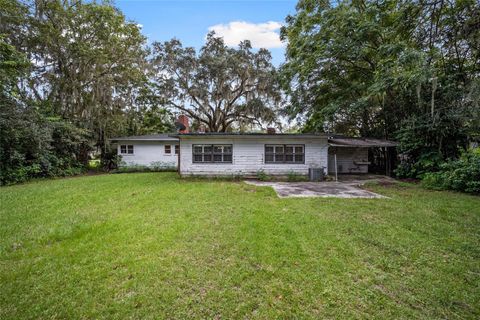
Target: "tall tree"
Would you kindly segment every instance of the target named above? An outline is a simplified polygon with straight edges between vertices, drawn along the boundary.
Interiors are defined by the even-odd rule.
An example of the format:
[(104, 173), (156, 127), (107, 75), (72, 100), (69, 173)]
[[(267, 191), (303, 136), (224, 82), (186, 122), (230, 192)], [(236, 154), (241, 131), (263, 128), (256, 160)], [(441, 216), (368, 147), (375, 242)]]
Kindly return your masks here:
[(23, 92), (17, 86), (19, 79), (26, 74), (30, 65), (24, 54), (20, 53), (12, 45), (5, 43), (4, 38), (0, 36), (0, 185), (24, 181), (34, 177), (39, 177), (65, 175), (80, 172), (90, 149), (88, 141), (88, 136), (85, 131), (77, 128), (67, 122), (56, 119), (44, 117), (39, 111), (29, 106), (22, 99)]
[(275, 110), (279, 105), (282, 99), (276, 76), (277, 72), (271, 61), (271, 56), (268, 50), (264, 49), (253, 52), (249, 41), (241, 42), (237, 48), (230, 48), (226, 46), (222, 38), (217, 37), (214, 33), (209, 33), (205, 44), (201, 49), (198, 56), (194, 48), (188, 47), (184, 48), (179, 40), (174, 39), (168, 42), (153, 44), (153, 62), (156, 74), (155, 79), (158, 85), (158, 93), (164, 104), (189, 115), (197, 125), (203, 125), (211, 132), (224, 132), (235, 128), (240, 129), (247, 125), (261, 126), (276, 121)]
[(129, 124), (126, 120), (140, 108), (148, 78), (146, 73), (148, 69), (146, 40), (136, 23), (127, 21), (124, 15), (107, 1), (100, 3), (92, 2), (57, 0), (39, 0), (17, 3), (17, 7), (27, 8), (20, 26), (15, 26), (15, 21), (10, 18), (11, 30), (16, 31), (9, 34), (9, 39), (20, 51), (25, 52), (32, 63), (31, 74), (22, 81), (28, 99), (46, 114), (67, 119), (78, 126), (91, 130), (98, 145), (104, 148), (110, 136), (128, 131)]
[[(37, 7), (37, 17), (35, 25), (43, 30), (39, 44), (46, 49), (36, 50), (35, 59), (41, 63), (36, 70), (41, 80), (32, 87), (37, 97), (52, 102), (56, 112), (67, 118), (81, 121), (96, 133), (98, 143), (103, 146), (107, 137), (116, 131), (117, 125), (121, 121), (122, 111), (134, 105), (133, 99), (146, 80), (144, 73), (147, 52), (144, 47), (145, 39), (141, 34), (137, 24), (127, 21), (122, 13), (112, 6), (93, 3), (84, 4), (76, 0), (66, 5), (49, 1)], [(38, 95), (38, 88), (44, 88), (44, 79), (47, 79), (50, 90), (44, 94)], [(59, 81), (52, 81), (52, 76)]]

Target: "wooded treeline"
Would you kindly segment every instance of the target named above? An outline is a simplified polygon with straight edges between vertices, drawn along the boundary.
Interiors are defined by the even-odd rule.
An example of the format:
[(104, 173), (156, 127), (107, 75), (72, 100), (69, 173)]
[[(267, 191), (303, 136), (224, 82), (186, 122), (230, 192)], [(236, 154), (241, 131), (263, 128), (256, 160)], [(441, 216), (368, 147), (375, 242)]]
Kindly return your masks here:
[(85, 3), (78, 1), (28, 1), (0, 0), (1, 89), (1, 105), (0, 152), (1, 170), (0, 179), (2, 183), (21, 181), (35, 176), (52, 176), (73, 174), (85, 169), (90, 151), (98, 151), (106, 161), (111, 157), (107, 139), (119, 134), (138, 134), (172, 130), (171, 113), (160, 106), (149, 79), (148, 51), (146, 40), (136, 23), (126, 21), (122, 13), (109, 4)]
[(283, 84), (291, 100), (286, 112), (293, 117), (302, 116), (306, 121), (305, 130), (329, 131), (357, 136), (366, 136), (398, 140), (401, 144), (398, 150), (402, 155), (402, 162), (396, 173), (402, 176), (419, 177), (425, 172), (436, 170), (445, 159), (456, 158), (469, 142), (480, 139), (480, 3), (476, 0), (450, 1), (446, 0), (418, 1), (387, 0), (381, 1), (335, 1), (301, 0), (297, 6), (297, 14), (287, 17), (281, 36), (288, 41), (287, 61), (283, 68)]
[(208, 34), (205, 45), (198, 51), (182, 45), (177, 39), (149, 46), (137, 23), (129, 21), (110, 1), (90, 2), (67, 0), (0, 0), (0, 184), (23, 181), (30, 178), (74, 174), (84, 170), (93, 152), (97, 152), (107, 168), (115, 158), (107, 140), (113, 136), (168, 132), (172, 132), (175, 114), (184, 113), (190, 116), (193, 128), (203, 127), (209, 131), (247, 131), (280, 124), (279, 114), (297, 120), (303, 131), (327, 132), (399, 140), (402, 161), (397, 171), (398, 176), (417, 177), (438, 170), (446, 160), (458, 158), (469, 142), (480, 139), (480, 6), (477, 0), (447, 1), (330, 1), (299, 0), (296, 15), (287, 17), (281, 36), (287, 42), (286, 61), (278, 70), (272, 65), (269, 50), (253, 50), (248, 39), (235, 48), (229, 47), (214, 34)]

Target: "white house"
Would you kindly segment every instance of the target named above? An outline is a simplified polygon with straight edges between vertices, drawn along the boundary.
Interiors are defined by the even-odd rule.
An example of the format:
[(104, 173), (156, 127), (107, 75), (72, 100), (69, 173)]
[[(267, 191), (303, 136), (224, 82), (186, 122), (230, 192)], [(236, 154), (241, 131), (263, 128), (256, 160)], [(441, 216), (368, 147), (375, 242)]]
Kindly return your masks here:
[(179, 140), (180, 149), (178, 170), (181, 175), (234, 175), (251, 176), (261, 172), (270, 175), (285, 175), (292, 173), (307, 175), (309, 168), (328, 168), (328, 137), (323, 134), (272, 134), (252, 133), (248, 134), (222, 133), (186, 133), (175, 135)]
[(345, 173), (351, 174), (368, 173), (370, 164), (368, 148), (377, 148), (383, 156), (387, 175), (391, 170), (391, 159), (388, 155), (387, 148), (397, 146), (394, 142), (376, 139), (336, 137), (323, 134), (292, 134), (270, 133), (188, 133), (146, 135), (114, 138), (111, 141), (117, 144), (118, 154), (122, 156), (122, 165), (128, 166), (137, 165), (176, 168), (182, 176), (196, 175), (209, 176), (230, 176), (234, 175), (247, 176), (253, 176), (263, 172), (268, 175), (286, 175), (290, 174), (307, 175), (310, 168), (322, 168), (324, 172), (333, 175)]
[(155, 166), (177, 168), (178, 163), (179, 145), (178, 138), (172, 137), (168, 134), (156, 134), (152, 135), (135, 136), (121, 137), (111, 139), (112, 142), (117, 144), (117, 152), (122, 158), (122, 165), (127, 166), (141, 165), (142, 166)]

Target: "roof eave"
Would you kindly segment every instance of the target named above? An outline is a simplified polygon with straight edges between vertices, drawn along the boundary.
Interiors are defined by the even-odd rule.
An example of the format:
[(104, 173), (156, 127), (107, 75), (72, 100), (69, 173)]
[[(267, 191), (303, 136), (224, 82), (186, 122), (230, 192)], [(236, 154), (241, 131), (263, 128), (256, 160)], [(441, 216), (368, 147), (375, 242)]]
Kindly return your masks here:
[(355, 148), (353, 147), (361, 148), (380, 147), (396, 147), (399, 145), (397, 144), (365, 144), (361, 145), (345, 144), (341, 144), (329, 143), (329, 146), (336, 147), (346, 147)]
[(241, 138), (245, 138), (252, 137), (256, 138), (260, 137), (265, 138), (289, 138), (287, 137), (296, 138), (328, 138), (328, 135), (312, 134), (260, 134), (262, 133), (256, 134), (219, 134), (197, 133), (193, 134), (185, 134), (171, 135), (171, 137), (178, 138), (186, 138), (190, 137), (195, 138), (199, 137), (218, 138), (234, 138), (232, 137)]
[(172, 137), (164, 138), (132, 138), (124, 137), (121, 137), (117, 138), (111, 138), (107, 140), (114, 142), (115, 141), (177, 141), (178, 138), (176, 139)]

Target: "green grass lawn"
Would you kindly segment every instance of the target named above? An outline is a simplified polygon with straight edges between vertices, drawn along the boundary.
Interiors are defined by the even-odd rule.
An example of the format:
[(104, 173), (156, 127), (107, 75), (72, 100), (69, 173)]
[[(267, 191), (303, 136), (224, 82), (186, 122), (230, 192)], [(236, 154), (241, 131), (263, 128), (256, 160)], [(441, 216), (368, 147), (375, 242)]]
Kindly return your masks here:
[(391, 199), (326, 199), (322, 198), (278, 199), (271, 188), (260, 188), (237, 182), (179, 179), (175, 173), (146, 173), (96, 176), (40, 181), (27, 184), (0, 188), (0, 319), (77, 318), (248, 318), (376, 318), (380, 319), (403, 318), (480, 318), (480, 197), (455, 193), (426, 191), (414, 185), (374, 186), (369, 188)]

